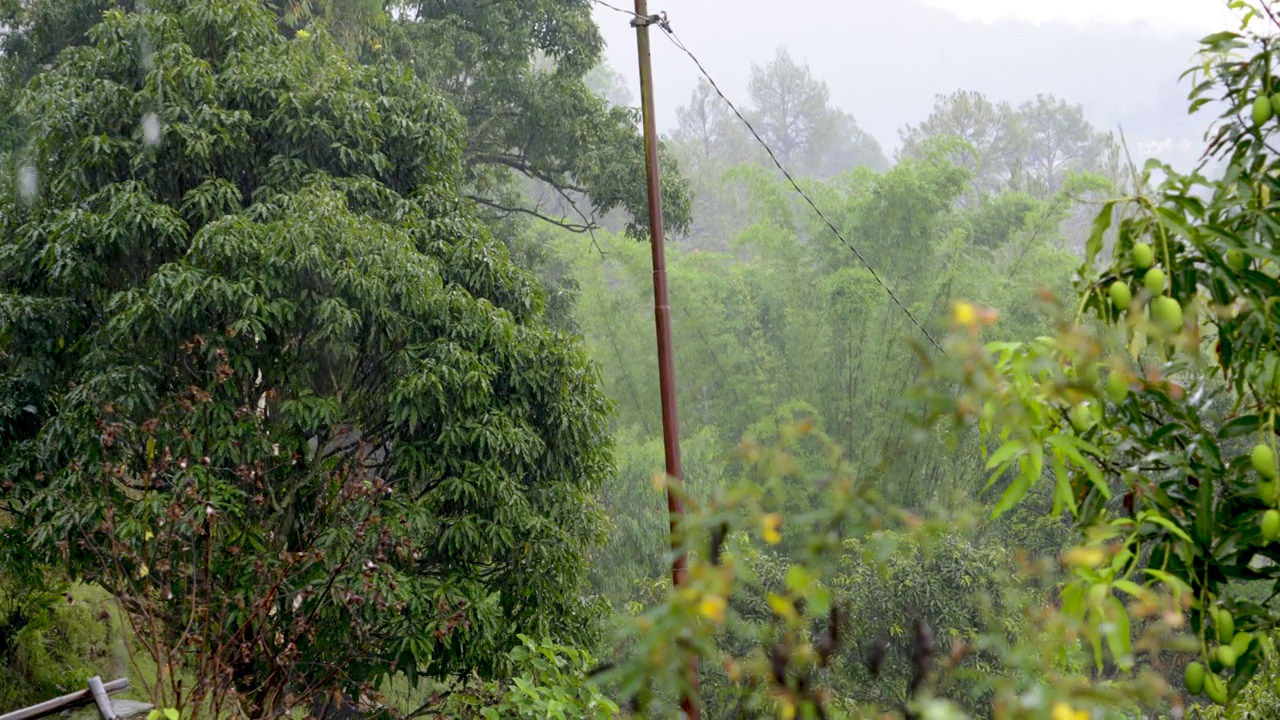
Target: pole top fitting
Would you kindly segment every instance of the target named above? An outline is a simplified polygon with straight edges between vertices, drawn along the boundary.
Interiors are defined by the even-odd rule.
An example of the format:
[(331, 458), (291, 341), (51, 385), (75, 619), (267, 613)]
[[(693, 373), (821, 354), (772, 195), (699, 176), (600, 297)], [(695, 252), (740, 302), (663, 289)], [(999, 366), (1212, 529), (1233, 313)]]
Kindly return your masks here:
[(670, 23), (665, 11), (658, 14), (653, 14), (646, 17), (637, 15), (632, 18), (630, 25), (637, 28), (642, 27), (647, 27), (652, 25), (656, 25), (670, 33)]

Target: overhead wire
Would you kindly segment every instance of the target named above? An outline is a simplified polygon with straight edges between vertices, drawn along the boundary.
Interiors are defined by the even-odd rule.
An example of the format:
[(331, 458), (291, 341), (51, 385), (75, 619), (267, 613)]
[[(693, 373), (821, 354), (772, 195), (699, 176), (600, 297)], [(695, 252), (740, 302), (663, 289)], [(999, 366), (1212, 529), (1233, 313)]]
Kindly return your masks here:
[(855, 256), (870, 273), (875, 282), (881, 286), (895, 304), (934, 347), (943, 352), (940, 344), (899, 298), (862, 253), (844, 235), (801, 187), (794, 177), (781, 162), (774, 151), (746, 117), (726, 95), (698, 58), (684, 43), (675, 32), (665, 14), (644, 17), (632, 11), (618, 7), (604, 0), (591, 0), (596, 4), (613, 11), (630, 16), (633, 20), (657, 25), (672, 44), (689, 58), (720, 98), (766, 152), (775, 166), (783, 175), (793, 190), (803, 199), (826, 226)]
[(886, 283), (868, 260), (843, 234), (800, 186), (792, 175), (779, 160), (774, 151), (749, 121), (723, 92), (698, 59), (684, 44), (670, 27), (669, 22), (661, 26), (669, 40), (692, 60), (711, 87), (749, 131), (757, 142), (764, 148), (773, 163), (786, 179), (792, 188), (810, 207), (828, 228), (855, 256), (866, 268), (875, 280), (916, 327), (935, 348), (942, 351), (940, 344), (898, 297), (891, 287)]
[(634, 19), (645, 20), (649, 19), (635, 13), (634, 11), (618, 7), (603, 0), (592, 0), (593, 3), (618, 13), (630, 16)]

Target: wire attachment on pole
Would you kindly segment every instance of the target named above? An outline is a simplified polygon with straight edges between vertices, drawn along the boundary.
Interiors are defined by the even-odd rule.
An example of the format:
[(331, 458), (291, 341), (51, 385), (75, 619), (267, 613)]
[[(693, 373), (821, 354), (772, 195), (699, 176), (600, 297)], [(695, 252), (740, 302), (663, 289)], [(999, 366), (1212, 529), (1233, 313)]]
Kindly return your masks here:
[(646, 16), (631, 13), (633, 16), (629, 24), (634, 28), (651, 26), (656, 25), (667, 33), (672, 32), (669, 18), (666, 11)]
[(941, 352), (945, 352), (940, 343), (897, 295), (858, 248), (844, 236), (836, 226), (801, 187), (749, 120), (725, 94), (697, 57), (680, 39), (672, 29), (666, 11), (656, 14), (643, 14), (620, 8), (604, 0), (591, 0), (597, 5), (631, 17), (630, 25), (638, 29), (656, 25), (663, 30), (667, 39), (693, 62), (703, 77), (729, 109), (746, 128), (757, 143), (765, 150), (773, 164), (782, 174), (794, 192), (802, 198), (826, 226), (855, 256), (870, 273), (875, 281), (884, 289), (893, 302), (930, 343)]

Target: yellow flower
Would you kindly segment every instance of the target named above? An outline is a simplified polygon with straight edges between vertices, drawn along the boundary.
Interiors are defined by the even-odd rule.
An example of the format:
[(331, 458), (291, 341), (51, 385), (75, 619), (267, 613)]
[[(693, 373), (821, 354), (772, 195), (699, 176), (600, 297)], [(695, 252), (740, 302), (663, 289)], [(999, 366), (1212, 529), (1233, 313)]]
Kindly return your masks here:
[(723, 622), (727, 604), (725, 599), (718, 596), (713, 595), (703, 598), (699, 603), (698, 608), (701, 615), (711, 620), (717, 624)]
[(781, 516), (775, 513), (765, 514), (762, 520), (762, 535), (765, 541), (771, 545), (777, 545), (781, 540), (781, 536), (780, 529), (782, 522)]
[(1076, 547), (1067, 551), (1062, 557), (1064, 564), (1073, 567), (1096, 567), (1106, 560), (1106, 555), (1101, 549), (1095, 548)]
[(1053, 706), (1052, 713), (1052, 720), (1089, 720), (1090, 715), (1087, 711), (1074, 709), (1065, 702), (1059, 701)]
[(977, 322), (977, 312), (974, 306), (968, 303), (962, 302), (955, 302), (952, 306), (952, 314), (953, 320), (957, 325), (965, 327), (973, 327)]
[(780, 717), (784, 720), (793, 720), (796, 716), (796, 708), (792, 703), (784, 699), (782, 702), (780, 712)]
[(296, 36), (304, 40), (310, 38), (310, 33), (304, 29), (300, 29), (296, 31)]

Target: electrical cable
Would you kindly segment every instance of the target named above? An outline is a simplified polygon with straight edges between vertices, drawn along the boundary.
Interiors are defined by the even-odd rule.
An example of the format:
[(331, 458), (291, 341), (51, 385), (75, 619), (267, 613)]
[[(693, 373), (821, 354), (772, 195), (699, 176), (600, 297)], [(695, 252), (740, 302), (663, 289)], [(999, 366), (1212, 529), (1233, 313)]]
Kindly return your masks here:
[(940, 344), (898, 297), (861, 252), (846, 238), (806, 192), (800, 186), (793, 176), (780, 161), (774, 151), (745, 116), (725, 94), (697, 57), (680, 39), (671, 27), (665, 13), (646, 17), (611, 4), (605, 0), (591, 0), (596, 4), (616, 12), (630, 16), (634, 22), (643, 22), (658, 26), (671, 43), (693, 62), (703, 77), (766, 152), (792, 188), (809, 206), (828, 228), (857, 258), (898, 307), (934, 347), (944, 352)]
[(898, 297), (859, 250), (849, 241), (843, 235), (809, 195), (800, 186), (791, 174), (778, 159), (775, 153), (750, 122), (726, 96), (698, 59), (670, 28), (669, 23), (658, 23), (670, 41), (690, 58), (713, 89), (765, 150), (776, 167), (784, 176), (792, 188), (810, 207), (836, 237), (855, 255), (894, 302), (933, 346), (939, 350), (943, 350), (940, 344)]

